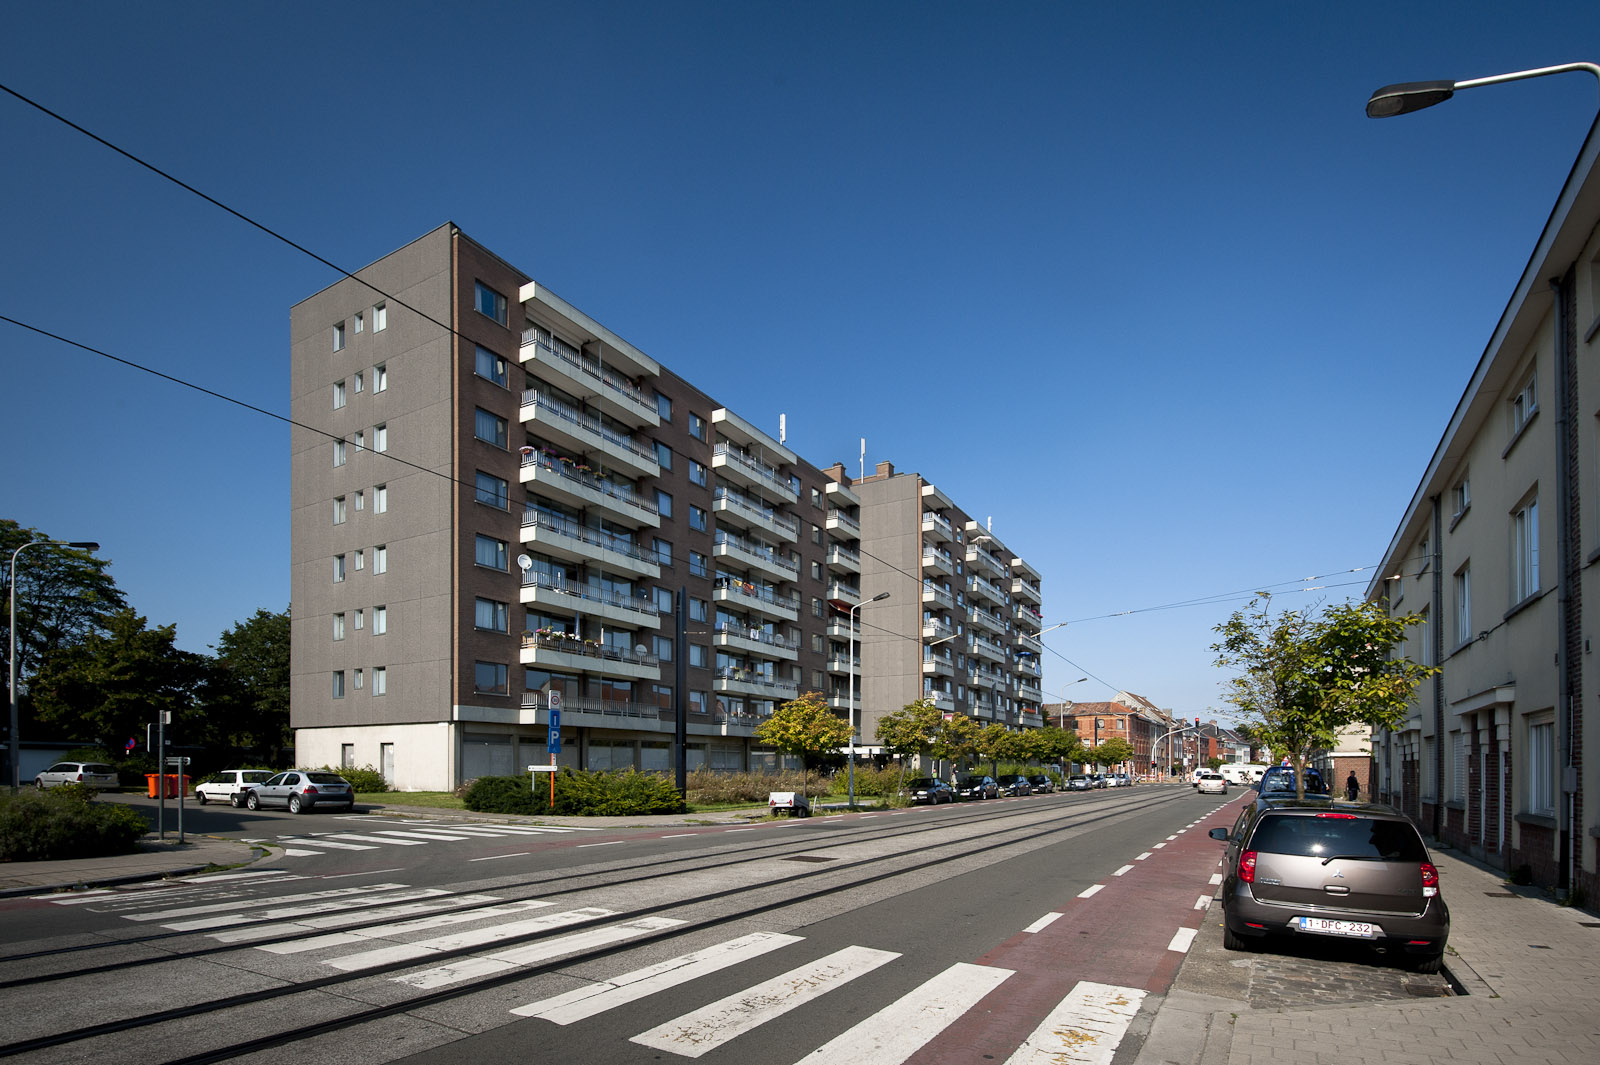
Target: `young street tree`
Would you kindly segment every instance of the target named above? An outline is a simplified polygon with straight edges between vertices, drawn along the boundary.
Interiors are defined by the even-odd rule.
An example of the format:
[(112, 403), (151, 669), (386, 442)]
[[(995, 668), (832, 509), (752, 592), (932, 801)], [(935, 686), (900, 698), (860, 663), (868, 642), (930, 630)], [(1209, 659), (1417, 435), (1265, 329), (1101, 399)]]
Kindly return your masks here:
[(756, 738), (782, 752), (800, 755), (806, 776), (819, 756), (837, 751), (848, 744), (851, 736), (851, 724), (831, 711), (821, 692), (812, 691), (779, 705), (756, 730)]
[(1261, 592), (1248, 606), (1214, 628), (1223, 638), (1212, 646), (1218, 666), (1242, 671), (1229, 682), (1228, 700), (1243, 712), (1255, 738), (1275, 752), (1286, 755), (1295, 769), (1296, 795), (1304, 798), (1305, 765), (1315, 751), (1334, 745), (1338, 731), (1354, 724), (1393, 728), (1403, 726), (1416, 685), (1439, 670), (1393, 654), (1408, 627), (1422, 623), (1419, 614), (1391, 618), (1381, 603), (1343, 603), (1324, 608), (1319, 616), (1304, 610), (1271, 615), (1271, 595)]
[(267, 749), (274, 765), (280, 750), (290, 744), (289, 691), (290, 663), (290, 613), (258, 609), (254, 615), (222, 633), (216, 646), (216, 694), (212, 703), (206, 707), (209, 729), (216, 738), (232, 746)]
[(1126, 740), (1121, 737), (1109, 737), (1096, 747), (1088, 749), (1085, 753), (1095, 765), (1102, 768), (1118, 765), (1131, 760), (1135, 753), (1133, 746)]
[(901, 766), (901, 781), (903, 785), (907, 758), (930, 756), (934, 737), (943, 725), (942, 714), (929, 700), (919, 699), (880, 717), (875, 732), (875, 737), (884, 749), (899, 758)]

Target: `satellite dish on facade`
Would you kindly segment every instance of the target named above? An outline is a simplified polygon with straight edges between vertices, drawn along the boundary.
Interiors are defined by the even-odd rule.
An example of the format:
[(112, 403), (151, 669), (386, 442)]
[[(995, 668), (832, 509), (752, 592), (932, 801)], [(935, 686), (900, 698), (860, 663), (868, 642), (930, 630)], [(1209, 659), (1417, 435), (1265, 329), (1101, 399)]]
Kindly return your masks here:
[(517, 556), (516, 561), (520, 569), (525, 573), (533, 566), (533, 560), (528, 554), (524, 553)]

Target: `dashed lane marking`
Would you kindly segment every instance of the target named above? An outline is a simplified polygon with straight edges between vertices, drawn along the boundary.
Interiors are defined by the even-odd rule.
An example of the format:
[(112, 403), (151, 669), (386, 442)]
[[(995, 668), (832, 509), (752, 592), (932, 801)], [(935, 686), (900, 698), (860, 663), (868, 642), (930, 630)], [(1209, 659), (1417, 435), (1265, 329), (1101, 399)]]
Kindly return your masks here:
[(1198, 928), (1179, 928), (1168, 945), (1168, 950), (1185, 953), (1189, 950), (1197, 934)]
[(1099, 892), (1103, 889), (1104, 885), (1100, 884), (1095, 884), (1084, 890), (1078, 894), (1077, 898), (1087, 898), (1091, 897)]
[(1026, 933), (1037, 933), (1061, 917), (1063, 915), (1058, 912), (1052, 912), (1046, 914), (1022, 930)]

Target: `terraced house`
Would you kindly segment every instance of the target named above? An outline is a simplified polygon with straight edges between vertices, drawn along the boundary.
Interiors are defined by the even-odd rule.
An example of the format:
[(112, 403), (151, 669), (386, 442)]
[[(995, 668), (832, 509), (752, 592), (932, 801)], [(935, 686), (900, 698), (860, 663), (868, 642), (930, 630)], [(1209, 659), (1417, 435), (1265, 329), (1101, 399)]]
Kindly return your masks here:
[[(687, 764), (727, 770), (775, 768), (779, 755), (754, 741), (755, 727), (781, 702), (818, 689), (841, 715), (850, 712), (849, 610), (862, 602), (864, 506), (838, 466), (826, 472), (448, 224), (294, 306), (291, 321), (292, 455), (292, 717), (300, 763), (378, 766), (401, 789), (449, 789), (464, 780), (545, 762), (552, 706), (562, 712), (560, 765), (669, 770), (679, 700), (688, 720)], [(1001, 598), (994, 615), (1007, 642), (989, 657), (1014, 664), (1010, 558), (985, 548), (1005, 577), (986, 577)], [(1019, 701), (1007, 677), (1006, 706)]]

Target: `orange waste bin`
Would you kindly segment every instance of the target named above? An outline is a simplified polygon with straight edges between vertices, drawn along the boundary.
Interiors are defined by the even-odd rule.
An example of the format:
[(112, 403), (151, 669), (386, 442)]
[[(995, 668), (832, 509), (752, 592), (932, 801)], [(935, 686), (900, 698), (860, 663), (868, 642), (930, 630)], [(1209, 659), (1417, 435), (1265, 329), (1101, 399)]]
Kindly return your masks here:
[(153, 799), (158, 797), (157, 782), (158, 774), (146, 774), (147, 784), (147, 793), (148, 797)]

